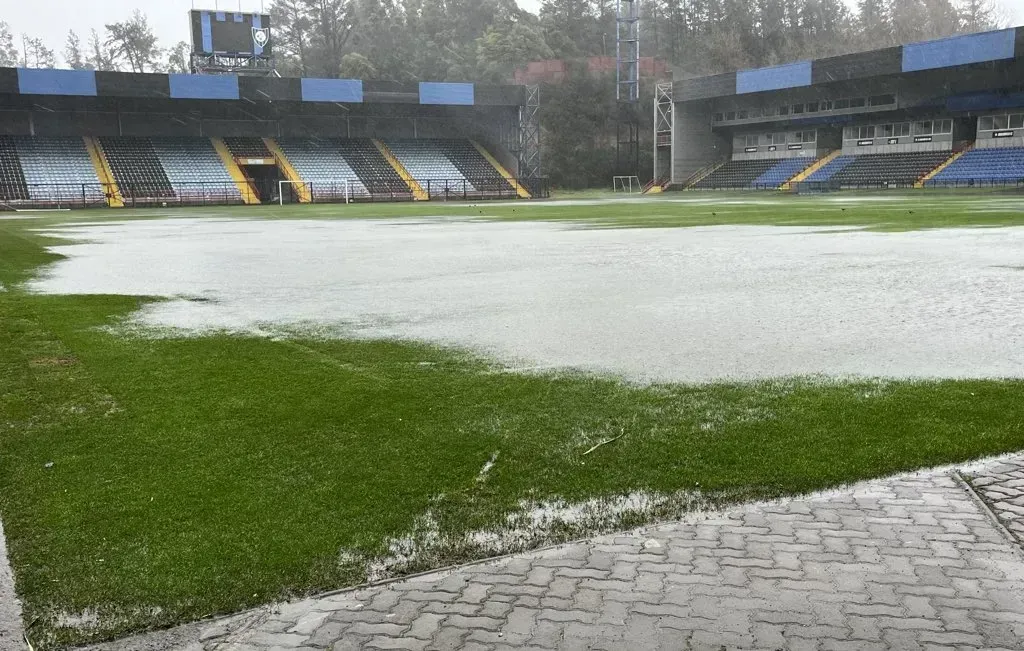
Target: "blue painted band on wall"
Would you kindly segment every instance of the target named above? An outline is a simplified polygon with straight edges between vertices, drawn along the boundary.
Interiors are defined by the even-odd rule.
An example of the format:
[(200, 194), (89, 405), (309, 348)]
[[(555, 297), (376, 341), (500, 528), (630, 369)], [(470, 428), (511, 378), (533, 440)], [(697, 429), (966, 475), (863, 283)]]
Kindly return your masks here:
[(1015, 58), (1016, 29), (1008, 29), (999, 31), (952, 37), (935, 41), (907, 45), (903, 47), (903, 57), (902, 68), (903, 72), (910, 72), (957, 66), (983, 62)]
[(812, 63), (808, 61), (766, 68), (740, 71), (737, 73), (736, 88), (736, 93), (740, 94), (769, 91), (808, 86), (812, 84)]
[[(262, 20), (260, 14), (253, 14), (252, 24), (253, 28), (258, 29), (262, 29)], [(253, 45), (254, 47), (254, 55), (259, 56), (263, 54), (264, 48), (254, 41)]]
[(239, 95), (238, 77), (234, 75), (203, 75), (169, 74), (169, 80), (170, 98), (182, 99), (239, 100)]
[(363, 103), (363, 82), (359, 80), (305, 78), (301, 80), (302, 101), (319, 102)]
[(97, 96), (97, 91), (95, 71), (88, 71), (37, 69), (17, 69), (19, 92), (23, 94), (50, 95)]
[(201, 29), (203, 49), (204, 53), (213, 53), (211, 17), (209, 12), (203, 11), (201, 14)]
[(419, 86), (420, 104), (429, 105), (456, 105), (471, 106), (475, 104), (475, 86), (471, 83), (454, 83), (420, 82)]

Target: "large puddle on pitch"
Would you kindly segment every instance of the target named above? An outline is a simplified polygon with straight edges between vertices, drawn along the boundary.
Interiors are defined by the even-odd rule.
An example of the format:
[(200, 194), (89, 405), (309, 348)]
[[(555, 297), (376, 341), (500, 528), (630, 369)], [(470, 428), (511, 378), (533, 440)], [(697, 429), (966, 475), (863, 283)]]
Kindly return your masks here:
[(55, 249), (67, 257), (30, 286), (36, 291), (57, 294), (117, 294), (204, 298), (208, 301), (178, 299), (151, 305), (135, 318), (141, 325), (201, 332), (215, 330), (249, 331), (318, 326), (350, 336), (409, 338), (472, 348), (526, 368), (574, 367), (617, 374), (640, 381), (702, 381), (812, 374), (917, 377), (1023, 377), (1024, 366), (1024, 228), (938, 230), (904, 233), (845, 232), (773, 227), (583, 230), (547, 223), (328, 221), (242, 221), (170, 219), (64, 228), (56, 232), (78, 241)]

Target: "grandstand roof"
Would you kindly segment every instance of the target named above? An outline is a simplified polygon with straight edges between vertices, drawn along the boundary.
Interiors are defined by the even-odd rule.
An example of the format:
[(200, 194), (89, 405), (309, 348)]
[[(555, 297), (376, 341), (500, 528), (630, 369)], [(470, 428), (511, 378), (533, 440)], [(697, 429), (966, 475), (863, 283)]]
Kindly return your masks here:
[(439, 82), (403, 82), (305, 78), (278, 78), (226, 75), (142, 74), (122, 72), (0, 68), (0, 95), (64, 96), (79, 97), (115, 97), (119, 98), (247, 101), (256, 103), (285, 101), (294, 102), (360, 104), (367, 103), (414, 104), (440, 106), (517, 106), (525, 103), (525, 93), (522, 86)]
[(674, 101), (695, 100), (805, 87), (834, 82), (920, 72), (924, 71), (1024, 58), (1024, 26), (977, 34), (957, 36), (931, 41), (815, 60), (795, 62), (766, 68), (746, 70), (690, 79), (678, 79), (673, 83)]

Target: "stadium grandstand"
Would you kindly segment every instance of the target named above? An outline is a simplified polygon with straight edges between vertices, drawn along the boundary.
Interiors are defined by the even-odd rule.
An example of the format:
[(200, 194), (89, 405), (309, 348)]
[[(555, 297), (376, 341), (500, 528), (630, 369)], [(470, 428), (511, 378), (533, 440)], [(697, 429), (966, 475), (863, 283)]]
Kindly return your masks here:
[(540, 173), (538, 93), (529, 87), (454, 83), (402, 83), (353, 80), (262, 77), (230, 74), (192, 75), (0, 68), (0, 207), (23, 208), (336, 202), (451, 199), (530, 198), (547, 196), (546, 184)]
[(659, 88), (655, 118), (655, 180), (652, 189), (791, 189), (799, 192), (863, 188), (974, 187), (995, 186), (1024, 187), (1024, 26), (829, 58), (699, 78), (679, 78)]

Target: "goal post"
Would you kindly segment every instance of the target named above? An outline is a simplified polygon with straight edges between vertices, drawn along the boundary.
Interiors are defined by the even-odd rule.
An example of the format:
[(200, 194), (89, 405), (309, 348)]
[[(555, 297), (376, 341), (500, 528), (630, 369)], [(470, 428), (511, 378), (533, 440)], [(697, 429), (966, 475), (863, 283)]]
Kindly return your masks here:
[(352, 200), (352, 183), (350, 179), (304, 181), (278, 180), (278, 203), (283, 206), (285, 202), (286, 192), (294, 191), (294, 196), (298, 199), (305, 192), (312, 203), (325, 202), (323, 203), (342, 201), (348, 205)]
[(639, 180), (638, 176), (613, 176), (613, 192), (618, 193), (625, 193), (630, 194), (642, 192), (643, 187)]

